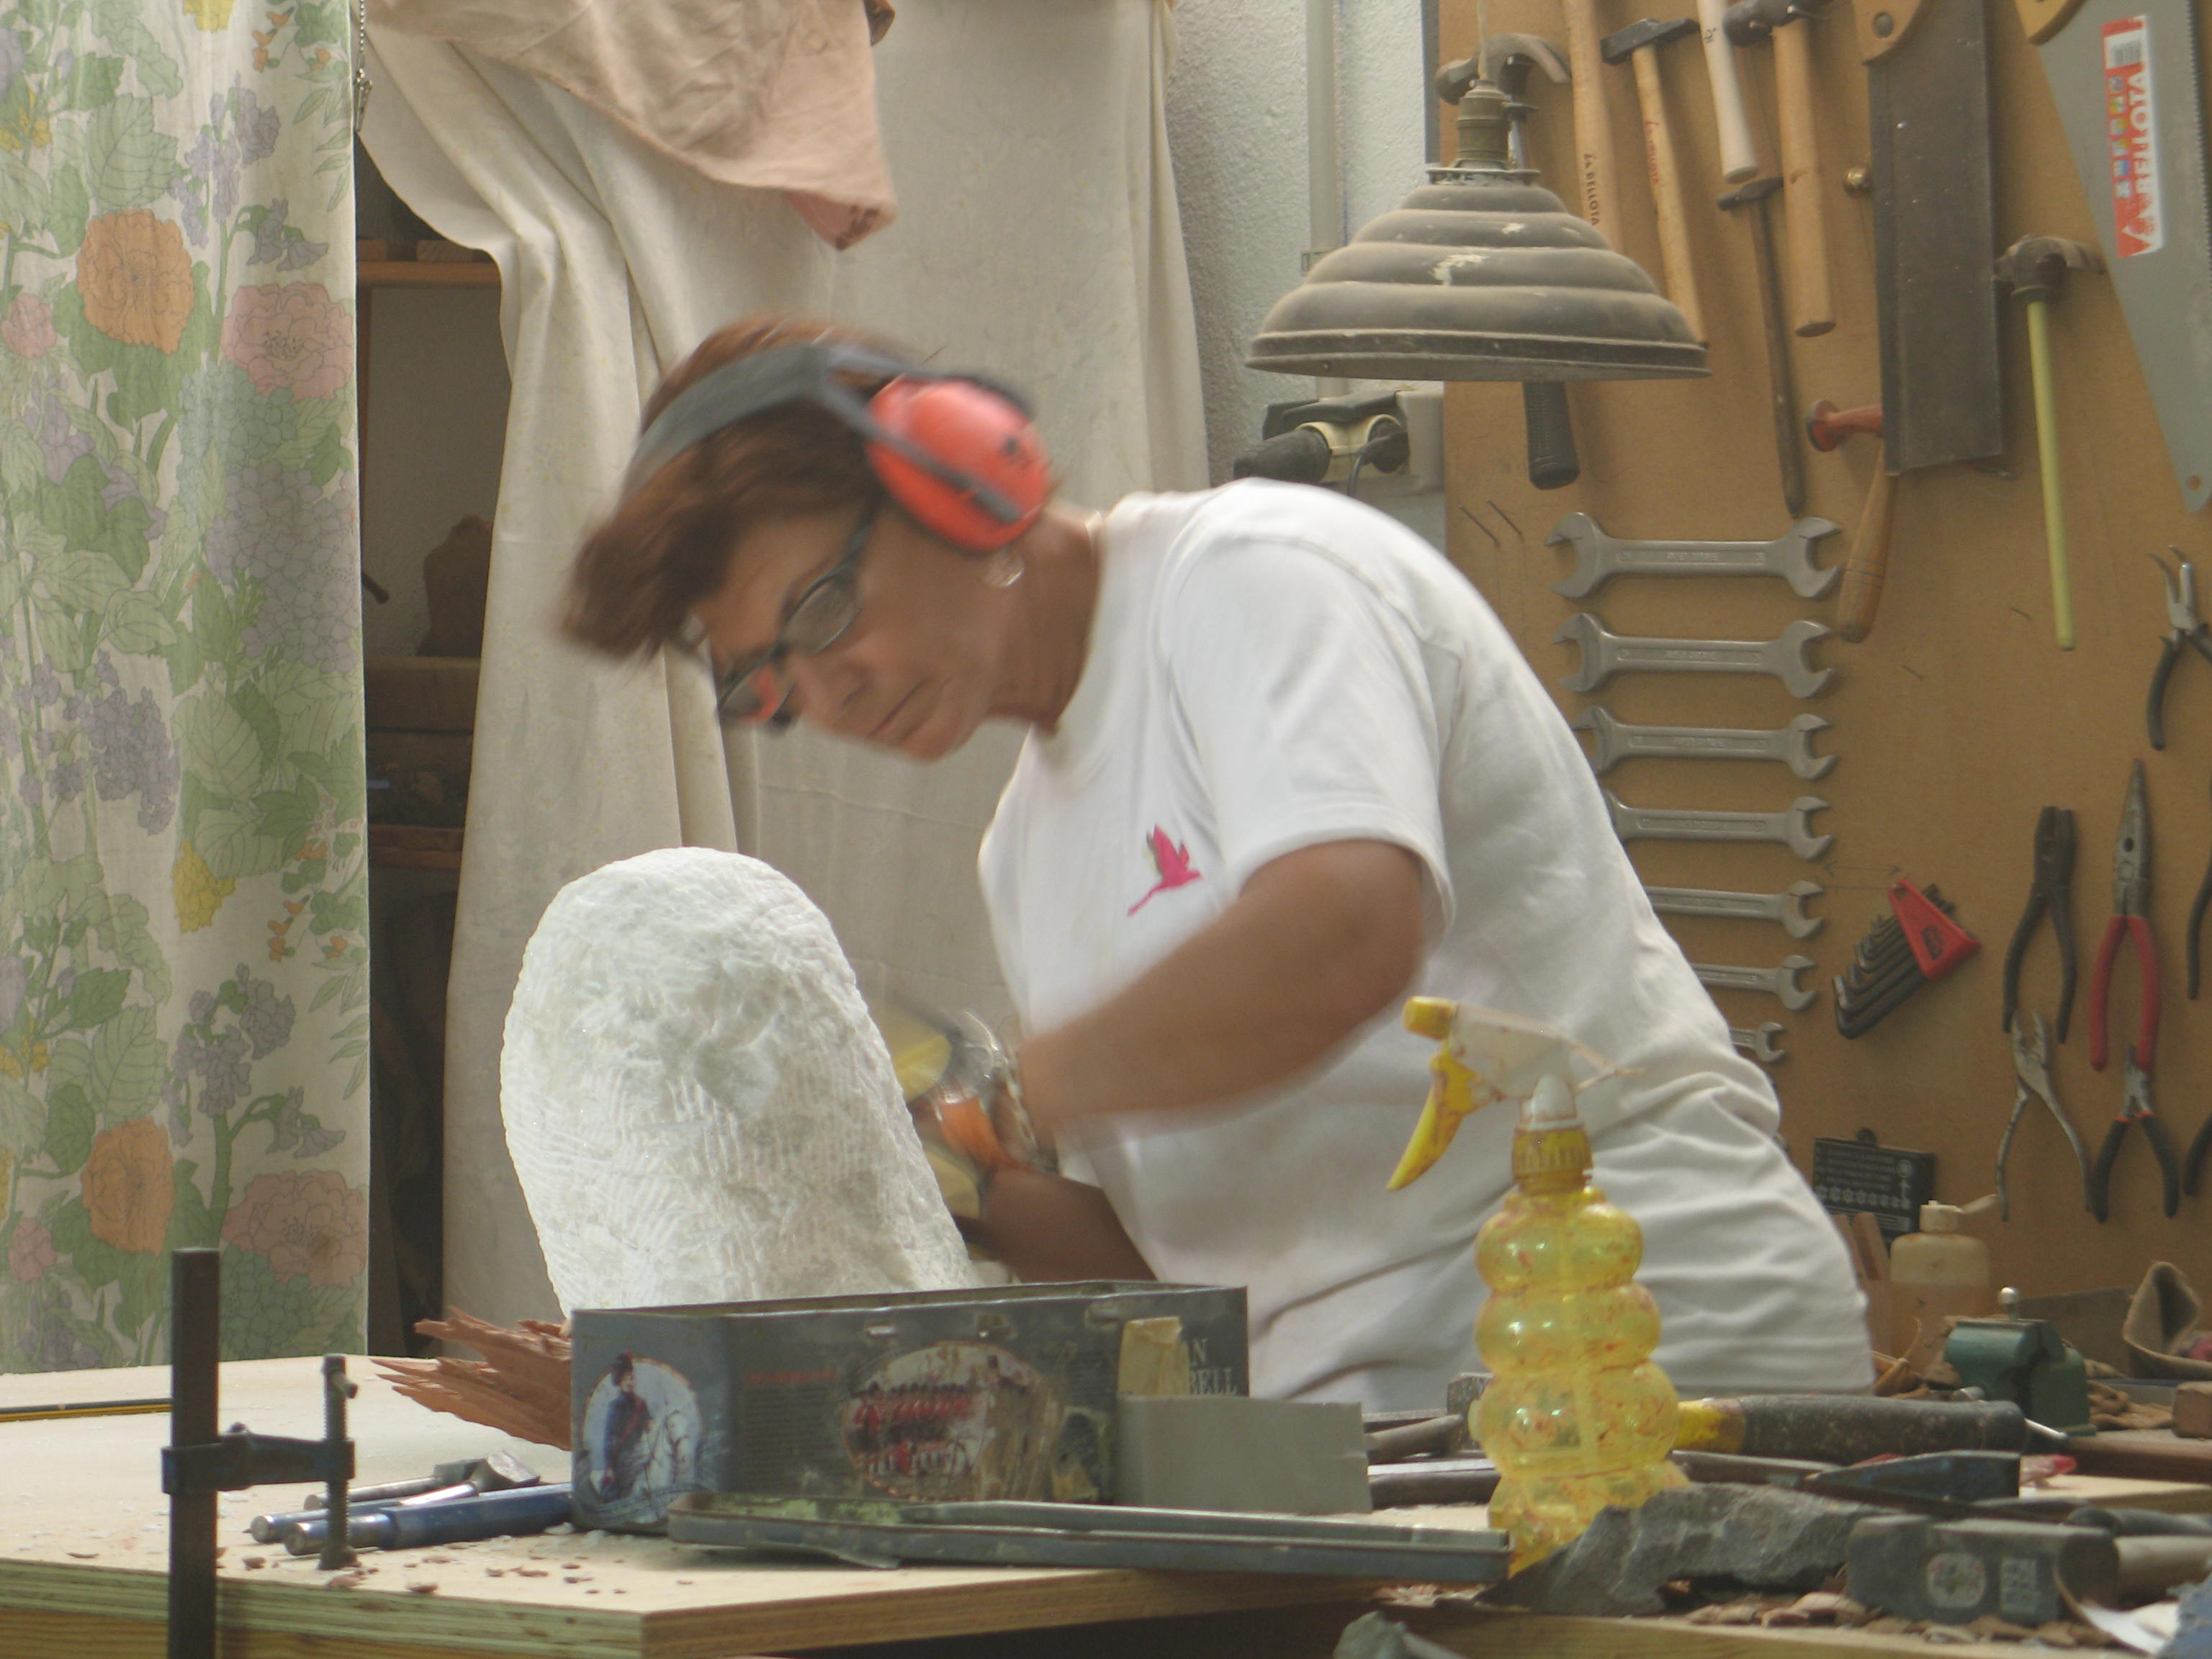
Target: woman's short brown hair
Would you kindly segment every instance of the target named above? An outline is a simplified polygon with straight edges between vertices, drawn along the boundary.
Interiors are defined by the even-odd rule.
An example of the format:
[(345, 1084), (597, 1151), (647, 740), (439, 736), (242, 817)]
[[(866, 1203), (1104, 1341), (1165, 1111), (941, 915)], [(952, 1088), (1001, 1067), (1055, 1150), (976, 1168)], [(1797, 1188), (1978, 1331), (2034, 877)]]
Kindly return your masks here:
[[(615, 656), (643, 656), (684, 635), (693, 606), (721, 588), (731, 550), (744, 533), (761, 520), (833, 511), (870, 499), (879, 489), (859, 436), (825, 408), (796, 402), (746, 416), (691, 446), (639, 485), (583, 542), (571, 574), (562, 629), (580, 642)], [(664, 379), (643, 409), (641, 429), (684, 389), (725, 364), (776, 348), (824, 342), (844, 343), (899, 356), (894, 349), (853, 331), (804, 318), (756, 317), (732, 322), (708, 337)]]

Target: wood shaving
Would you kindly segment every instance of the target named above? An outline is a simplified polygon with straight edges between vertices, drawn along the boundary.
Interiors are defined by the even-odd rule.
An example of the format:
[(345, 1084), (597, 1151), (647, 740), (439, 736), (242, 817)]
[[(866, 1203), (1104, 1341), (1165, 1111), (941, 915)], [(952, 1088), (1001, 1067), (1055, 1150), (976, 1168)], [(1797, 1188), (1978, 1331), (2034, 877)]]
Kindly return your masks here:
[(417, 1321), (416, 1332), (475, 1350), (484, 1356), (483, 1360), (379, 1358), (375, 1363), (398, 1392), (428, 1407), (540, 1444), (570, 1449), (570, 1380), (572, 1346), (566, 1325), (527, 1319), (514, 1328), (499, 1327), (456, 1310), (448, 1319)]
[(1693, 1610), (1685, 1617), (1685, 1623), (1703, 1626), (1748, 1626), (1757, 1623), (1762, 1610), (1760, 1603), (1755, 1601), (1740, 1601), (1733, 1602), (1711, 1605)]
[(363, 1583), (368, 1576), (367, 1572), (356, 1571), (335, 1574), (325, 1581), (323, 1587), (326, 1589), (349, 1589), (356, 1587)]
[(434, 1581), (410, 1581), (404, 1583), (404, 1589), (408, 1594), (424, 1595), (436, 1593), (440, 1586)]

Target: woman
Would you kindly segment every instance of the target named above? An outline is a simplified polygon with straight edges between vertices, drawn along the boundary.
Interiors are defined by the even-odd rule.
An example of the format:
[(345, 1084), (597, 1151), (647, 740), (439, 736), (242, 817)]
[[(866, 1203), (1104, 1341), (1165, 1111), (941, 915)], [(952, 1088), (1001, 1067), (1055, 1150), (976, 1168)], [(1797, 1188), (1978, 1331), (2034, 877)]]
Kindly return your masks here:
[(1429, 1178), (1395, 1195), (1383, 1190), (1427, 1091), (1429, 1048), (1394, 1022), (1406, 994), (1448, 996), (1545, 1020), (1626, 1069), (1583, 1093), (1602, 1184), (1645, 1228), (1645, 1280), (1667, 1320), (1660, 1359), (1685, 1389), (1863, 1387), (1870, 1371), (1859, 1297), (1839, 1240), (1772, 1139), (1778, 1107), (1645, 901), (1576, 741), (1498, 620), (1464, 580), (1411, 532), (1339, 494), (1255, 481), (1085, 514), (1051, 500), (1043, 454), (1018, 407), (981, 382), (933, 378), (817, 325), (774, 320), (737, 324), (708, 340), (655, 393), (621, 504), (579, 556), (567, 627), (580, 640), (622, 655), (691, 640), (713, 659), (726, 715), (812, 724), (929, 760), (957, 749), (988, 719), (1021, 720), (1030, 732), (981, 851), (981, 875), (1004, 970), (1028, 1037), (1018, 1056), (1026, 1107), (1065, 1173), (1010, 1168), (989, 1182), (974, 1236), (1027, 1279), (1145, 1274), (1249, 1287), (1255, 1393), (1433, 1407), (1449, 1374), (1477, 1364), (1469, 1326), (1483, 1291), (1468, 1246), (1509, 1182), (1510, 1113), (1478, 1114)]

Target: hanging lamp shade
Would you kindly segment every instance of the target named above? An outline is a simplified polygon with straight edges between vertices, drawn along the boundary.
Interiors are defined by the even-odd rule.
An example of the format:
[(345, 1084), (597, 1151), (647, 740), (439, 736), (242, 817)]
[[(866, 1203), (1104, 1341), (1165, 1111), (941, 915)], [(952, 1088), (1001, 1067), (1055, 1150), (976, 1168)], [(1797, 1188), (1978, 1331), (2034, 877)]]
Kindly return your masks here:
[(1273, 307), (1253, 342), (1246, 362), (1255, 368), (1304, 375), (1406, 380), (1537, 381), (1687, 377), (1707, 374), (1706, 353), (1683, 315), (1635, 262), (1612, 249), (1601, 234), (1508, 161), (1509, 100), (1493, 83), (1477, 80), (1458, 104), (1459, 156), (1452, 167), (1431, 167), (1429, 183), (1314, 264), (1302, 283)]

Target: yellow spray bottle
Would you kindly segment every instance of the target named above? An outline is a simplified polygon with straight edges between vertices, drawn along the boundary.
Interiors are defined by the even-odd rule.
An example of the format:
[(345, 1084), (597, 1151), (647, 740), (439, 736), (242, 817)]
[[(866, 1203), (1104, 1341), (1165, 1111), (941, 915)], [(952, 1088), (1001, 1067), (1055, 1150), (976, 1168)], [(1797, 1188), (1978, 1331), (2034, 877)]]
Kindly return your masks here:
[(1476, 1266), (1492, 1291), (1476, 1319), (1475, 1339), (1492, 1379), (1472, 1412), (1472, 1431), (1502, 1474), (1489, 1518), (1513, 1535), (1516, 1571), (1577, 1537), (1604, 1506), (1638, 1507), (1657, 1491), (1685, 1483), (1668, 1458), (1678, 1435), (1678, 1407), (1672, 1384), (1653, 1360), (1661, 1322), (1650, 1293), (1633, 1280), (1643, 1251), (1640, 1227), (1587, 1180), (1592, 1162), (1588, 1133), (1577, 1115), (1571, 1068), (1577, 1058), (1601, 1077), (1615, 1070), (1563, 1034), (1515, 1016), (1419, 998), (1406, 1008), (1407, 1028), (1438, 1042), (1430, 1103), (1392, 1186), (1404, 1186), (1437, 1159), (1464, 1115), (1500, 1099), (1525, 1102), (1511, 1151), (1515, 1188), (1476, 1237)]

